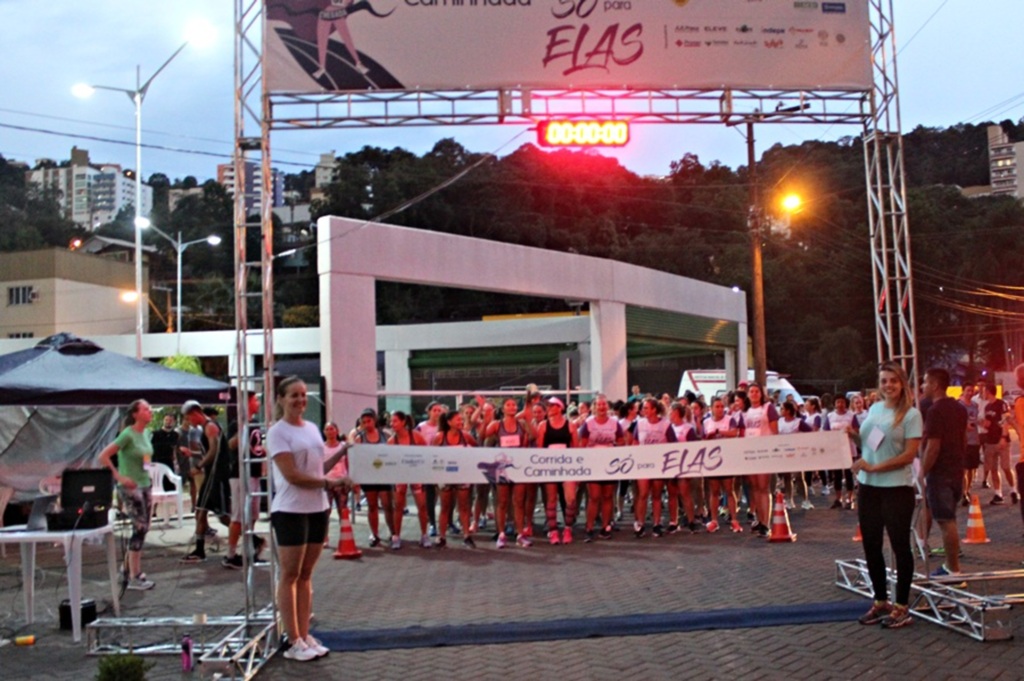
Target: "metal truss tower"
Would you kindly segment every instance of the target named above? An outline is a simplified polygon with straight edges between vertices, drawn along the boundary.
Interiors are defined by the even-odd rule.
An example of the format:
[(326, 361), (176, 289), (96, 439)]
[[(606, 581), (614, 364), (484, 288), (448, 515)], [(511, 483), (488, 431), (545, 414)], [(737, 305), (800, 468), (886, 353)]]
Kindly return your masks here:
[(869, 0), (871, 13), (873, 86), (870, 99), (870, 117), (865, 121), (864, 144), (869, 226), (872, 252), (872, 275), (875, 307), (876, 337), (879, 362), (890, 360), (898, 362), (907, 370), (911, 386), (919, 385), (909, 225), (907, 213), (905, 177), (896, 62), (896, 44), (893, 26), (892, 0)]

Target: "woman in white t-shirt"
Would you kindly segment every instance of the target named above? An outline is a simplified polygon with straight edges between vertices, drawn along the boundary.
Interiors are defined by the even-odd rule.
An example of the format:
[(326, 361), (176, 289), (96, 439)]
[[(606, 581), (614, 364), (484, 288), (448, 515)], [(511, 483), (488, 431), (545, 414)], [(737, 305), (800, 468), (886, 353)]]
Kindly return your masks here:
[[(754, 383), (749, 385), (747, 395), (750, 401), (750, 405), (744, 414), (745, 437), (754, 437), (778, 434), (778, 425), (779, 415), (773, 403), (765, 401), (763, 388), (758, 384)], [(771, 488), (772, 473), (747, 475), (752, 497), (750, 506), (756, 516), (756, 523), (752, 529), (760, 536), (767, 537), (770, 533), (767, 522), (771, 515)]]
[(277, 590), (278, 609), (291, 647), (283, 654), (286, 659), (308, 661), (326, 654), (329, 650), (309, 634), (309, 625), (312, 608), (312, 572), (321, 552), (327, 529), (329, 508), (327, 492), (352, 483), (346, 478), (325, 477), (325, 471), (330, 470), (341, 457), (342, 450), (325, 460), (324, 442), (316, 425), (302, 419), (308, 402), (306, 384), (298, 377), (289, 377), (279, 383), (276, 390), (276, 415), (278, 419), (267, 433), (266, 444), (272, 466), (271, 522), (278, 548), (280, 571)]

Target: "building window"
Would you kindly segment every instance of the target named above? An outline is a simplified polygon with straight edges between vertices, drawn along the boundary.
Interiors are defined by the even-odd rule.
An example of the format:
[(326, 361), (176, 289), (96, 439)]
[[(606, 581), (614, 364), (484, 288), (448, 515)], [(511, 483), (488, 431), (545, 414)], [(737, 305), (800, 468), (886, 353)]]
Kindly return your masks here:
[(34, 338), (34, 332), (13, 332), (8, 334), (8, 338), (13, 339), (17, 339)]
[(8, 288), (8, 306), (32, 304), (38, 299), (38, 292), (35, 291), (33, 286), (16, 286)]

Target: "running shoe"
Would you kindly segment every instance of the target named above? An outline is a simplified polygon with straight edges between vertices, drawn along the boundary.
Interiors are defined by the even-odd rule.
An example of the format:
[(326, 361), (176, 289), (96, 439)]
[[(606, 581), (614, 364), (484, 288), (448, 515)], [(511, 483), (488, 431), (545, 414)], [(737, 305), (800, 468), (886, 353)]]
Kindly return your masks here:
[(961, 507), (967, 508), (970, 504), (970, 498), (966, 496), (965, 495), (961, 501)]
[(1020, 500), (1020, 498), (1019, 494), (1015, 491), (1011, 491), (1010, 495), (1011, 499), (1011, 503), (1015, 505), (1019, 504)]
[(894, 607), (887, 601), (874, 601), (872, 606), (865, 614), (858, 618), (858, 622), (862, 625), (873, 625), (881, 623), (889, 616)]
[(1002, 505), (1005, 503), (1004, 499), (1001, 495), (997, 495), (990, 501), (990, 505)]
[(452, 535), (461, 536), (462, 532), (461, 527), (456, 524), (452, 523), (449, 530)]
[(813, 504), (809, 499), (805, 499), (801, 504), (801, 508), (804, 510), (809, 510), (814, 509), (814, 505)]
[(532, 540), (524, 533), (517, 538), (517, 542), (520, 547), (524, 548), (528, 548), (532, 546)]
[(421, 536), (420, 544), (421, 548), (430, 549), (433, 545), (430, 539), (429, 535), (425, 534)]
[(944, 585), (955, 588), (964, 588), (967, 586), (967, 582), (962, 580), (960, 581), (943, 579), (951, 577), (955, 578), (961, 575), (960, 571), (955, 572), (948, 569), (947, 565), (943, 564), (929, 575), (932, 578), (941, 579)]
[(441, 537), (437, 539), (434, 545), (436, 549), (442, 549), (446, 548), (447, 544), (445, 537)]
[(230, 557), (225, 556), (222, 560), (221, 563), (224, 568), (229, 569), (239, 570), (244, 567), (243, 558), (239, 553)]
[(586, 530), (584, 539), (584, 543), (592, 543), (596, 537), (596, 532), (592, 529)]
[(300, 639), (292, 643), (290, 647), (283, 653), (283, 657), (290, 660), (302, 662), (306, 662), (314, 660), (319, 657), (317, 651), (307, 645), (304, 641)]
[(264, 538), (258, 535), (253, 535), (254, 556), (258, 559), (260, 554), (264, 548), (267, 542)]
[(505, 533), (499, 533), (496, 542), (496, 549), (502, 549), (507, 546), (507, 538)]
[(317, 657), (321, 657), (328, 654), (331, 651), (317, 639), (310, 634), (304, 640), (307, 646), (317, 654)]
[(144, 574), (140, 574), (140, 575), (129, 580), (126, 589), (131, 590), (144, 591), (152, 589), (155, 587), (155, 583), (147, 579)]
[(659, 538), (664, 536), (665, 532), (663, 527), (659, 524), (655, 524), (652, 529), (652, 533), (655, 538)]
[(400, 550), (402, 545), (401, 538), (397, 535), (392, 535), (390, 542), (390, 548), (393, 550)]
[(534, 533), (532, 523), (528, 523), (524, 528), (522, 534), (528, 538), (532, 538)]
[(428, 532), (430, 537), (436, 537), (438, 534), (437, 529), (435, 524), (431, 524), (430, 523)]
[(646, 535), (645, 526), (639, 522), (634, 522), (634, 534), (635, 538), (644, 538)]
[(565, 545), (571, 544), (573, 542), (573, 538), (572, 531), (571, 527), (564, 527), (562, 533), (562, 543)]
[(730, 525), (732, 533), (742, 533), (743, 529), (742, 525), (736, 520), (732, 520)]
[(371, 534), (369, 538), (369, 547), (374, 548), (380, 545), (381, 541), (379, 537)]
[(689, 523), (688, 527), (689, 531), (693, 534), (699, 533), (704, 528), (702, 524), (698, 521), (694, 520)]
[(796, 503), (792, 499), (785, 501), (785, 506), (787, 510), (795, 510), (796, 508)]
[(908, 606), (896, 604), (892, 606), (891, 614), (882, 621), (882, 627), (888, 629), (900, 628), (912, 624), (912, 619)]
[(204, 562), (206, 558), (205, 552), (193, 551), (180, 559), (180, 562), (187, 563), (197, 563)]
[(840, 509), (842, 508), (842, 504), (841, 500), (837, 499), (831, 504), (830, 508), (833, 509)]
[[(930, 555), (938, 557), (943, 557), (947, 554), (944, 547), (938, 547), (930, 550)], [(964, 552), (961, 546), (958, 554), (960, 558), (964, 558)]]
[(713, 520), (707, 524), (705, 528), (708, 533), (714, 533), (718, 531), (720, 527), (717, 520)]
[(468, 535), (463, 538), (463, 544), (468, 548), (476, 548), (476, 545), (474, 539)]
[(560, 533), (556, 530), (551, 530), (547, 533), (549, 544), (554, 545), (558, 545), (561, 543), (560, 538)]
[(212, 527), (208, 527), (204, 533), (204, 537), (210, 537), (208, 538), (216, 537), (218, 533), (216, 529)]
[(765, 525), (760, 523), (753, 529), (758, 535), (760, 537), (764, 537), (766, 538), (770, 536), (770, 529)]
[(671, 523), (668, 525), (667, 532), (669, 534), (677, 534), (680, 530), (680, 526), (675, 523)]
[(600, 530), (598, 534), (598, 538), (604, 540), (611, 540), (613, 536), (611, 526), (606, 526)]
[(477, 523), (474, 521), (470, 523), (468, 533), (470, 534), (474, 534), (478, 531)]

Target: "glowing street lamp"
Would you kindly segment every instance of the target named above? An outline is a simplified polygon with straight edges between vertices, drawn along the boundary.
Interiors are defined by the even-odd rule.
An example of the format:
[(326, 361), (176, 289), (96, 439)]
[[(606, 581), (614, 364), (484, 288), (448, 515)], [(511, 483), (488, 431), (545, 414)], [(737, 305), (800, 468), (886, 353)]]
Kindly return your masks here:
[(191, 245), (205, 242), (212, 246), (217, 246), (223, 241), (219, 235), (211, 235), (206, 238), (183, 242), (181, 231), (177, 235), (177, 240), (171, 237), (154, 225), (148, 224), (154, 231), (173, 245), (176, 251), (177, 267), (176, 300), (177, 304), (176, 321), (176, 339), (177, 347), (176, 354), (181, 354), (182, 310), (182, 261), (184, 251)]
[(142, 289), (142, 255), (141, 230), (147, 227), (149, 223), (148, 219), (142, 216), (142, 172), (141, 153), (142, 149), (141, 132), (141, 109), (143, 101), (153, 80), (191, 43), (208, 43), (212, 36), (210, 26), (202, 22), (195, 22), (189, 26), (188, 38), (148, 79), (143, 82), (141, 78), (141, 65), (136, 66), (136, 84), (134, 89), (81, 83), (72, 87), (72, 92), (76, 97), (85, 98), (90, 96), (97, 90), (106, 90), (124, 93), (133, 103), (135, 110), (135, 142), (136, 156), (135, 179), (135, 216), (134, 220), (135, 242), (135, 287), (137, 292), (136, 309), (136, 358), (142, 359), (142, 346), (144, 293)]

